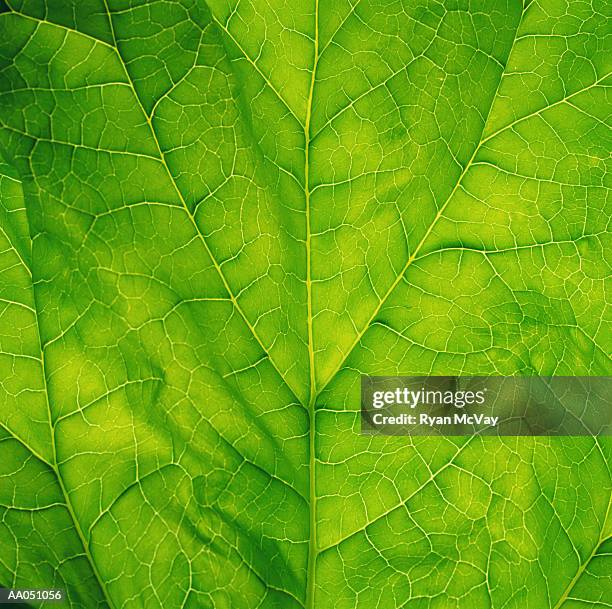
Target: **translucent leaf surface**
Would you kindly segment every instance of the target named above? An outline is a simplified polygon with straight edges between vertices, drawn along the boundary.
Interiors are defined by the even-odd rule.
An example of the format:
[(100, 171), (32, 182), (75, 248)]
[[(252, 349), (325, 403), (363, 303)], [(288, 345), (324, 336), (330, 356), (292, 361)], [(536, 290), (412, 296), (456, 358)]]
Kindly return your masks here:
[(70, 609), (475, 609), (576, 609), (612, 606), (610, 441), (587, 438), (385, 438), (359, 436), (359, 374), (610, 375), (610, 349), (610, 5), (602, 0), (451, 0), (230, 1), (226, 0), (5, 0), (0, 3), (0, 477), (0, 585), (67, 588)]

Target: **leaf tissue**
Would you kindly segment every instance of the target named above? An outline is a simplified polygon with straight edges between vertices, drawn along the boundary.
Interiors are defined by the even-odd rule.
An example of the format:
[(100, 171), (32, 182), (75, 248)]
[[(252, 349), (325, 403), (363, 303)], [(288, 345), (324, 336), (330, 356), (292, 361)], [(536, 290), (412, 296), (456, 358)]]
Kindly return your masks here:
[(365, 437), (359, 427), (359, 375), (525, 375), (598, 376), (611, 375), (610, 283), (611, 5), (603, 0), (1, 0), (0, 13), (0, 587), (65, 589), (69, 609), (592, 609), (612, 607), (611, 443), (604, 438)]

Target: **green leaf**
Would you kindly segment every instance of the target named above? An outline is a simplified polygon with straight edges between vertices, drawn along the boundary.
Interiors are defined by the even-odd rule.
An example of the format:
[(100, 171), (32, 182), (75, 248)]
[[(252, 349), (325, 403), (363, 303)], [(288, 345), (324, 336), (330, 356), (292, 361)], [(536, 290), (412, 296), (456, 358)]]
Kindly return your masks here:
[(306, 609), (576, 609), (612, 605), (610, 441), (592, 438), (388, 438), (359, 436), (359, 374), (610, 375), (610, 170), (610, 11), (605, 2), (451, 0), (266, 1), (8, 0), (0, 4), (0, 251), (0, 583), (9, 586), (66, 588), (69, 608)]

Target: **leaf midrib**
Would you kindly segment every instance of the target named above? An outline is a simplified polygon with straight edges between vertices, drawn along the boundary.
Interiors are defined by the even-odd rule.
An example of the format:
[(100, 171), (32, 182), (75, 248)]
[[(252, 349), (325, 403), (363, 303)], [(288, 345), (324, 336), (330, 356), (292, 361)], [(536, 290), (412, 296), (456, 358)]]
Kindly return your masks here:
[(306, 110), (306, 116), (304, 128), (305, 139), (304, 162), (304, 183), (306, 230), (306, 266), (307, 314), (309, 369), (309, 378), (310, 382), (308, 407), (309, 429), (309, 524), (308, 559), (306, 575), (306, 594), (305, 609), (315, 609), (316, 561), (318, 555), (316, 509), (317, 502), (316, 483), (316, 405), (317, 397), (313, 324), (312, 290), (311, 221), (310, 155), (311, 139), (311, 122), (316, 75), (319, 58), (319, 0), (315, 0), (314, 22), (315, 26), (314, 45), (314, 58)]

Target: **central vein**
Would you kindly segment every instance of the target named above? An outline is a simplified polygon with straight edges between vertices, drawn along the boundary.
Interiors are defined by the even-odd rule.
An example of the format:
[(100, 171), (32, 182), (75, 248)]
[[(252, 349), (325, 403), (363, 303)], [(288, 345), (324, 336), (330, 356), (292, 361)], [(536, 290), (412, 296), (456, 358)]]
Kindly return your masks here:
[(314, 24), (315, 28), (314, 43), (314, 57), (304, 125), (305, 142), (304, 169), (304, 186), (306, 221), (306, 273), (308, 341), (310, 384), (308, 405), (309, 423), (309, 535), (306, 604), (306, 609), (314, 609), (315, 571), (317, 552), (316, 510), (315, 467), (316, 463), (315, 446), (315, 404), (317, 395), (316, 388), (313, 331), (311, 257), (310, 172), (311, 120), (316, 72), (319, 56), (319, 33), (318, 29), (319, 15), (319, 0), (315, 0), (315, 7)]

